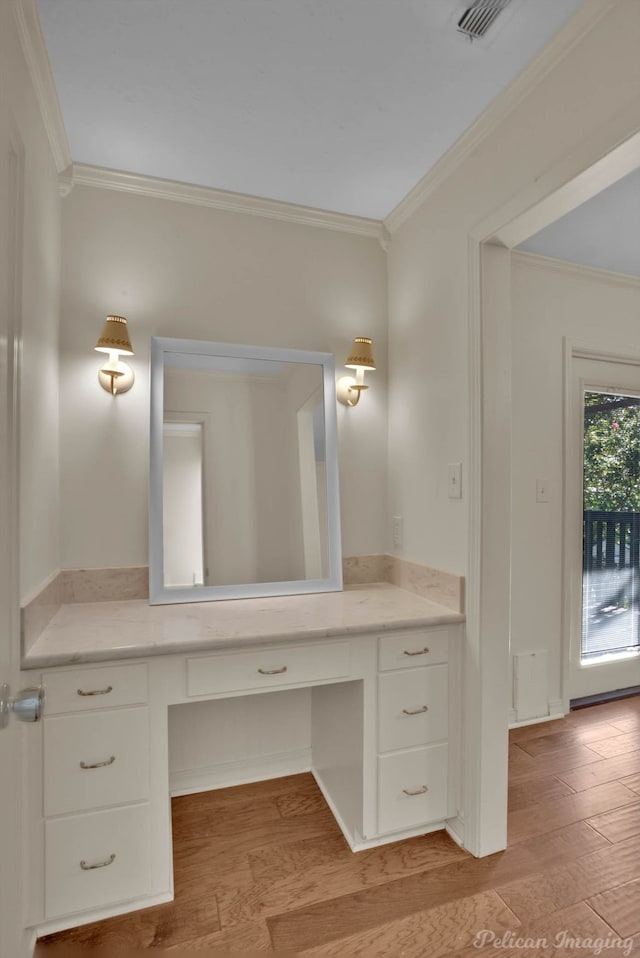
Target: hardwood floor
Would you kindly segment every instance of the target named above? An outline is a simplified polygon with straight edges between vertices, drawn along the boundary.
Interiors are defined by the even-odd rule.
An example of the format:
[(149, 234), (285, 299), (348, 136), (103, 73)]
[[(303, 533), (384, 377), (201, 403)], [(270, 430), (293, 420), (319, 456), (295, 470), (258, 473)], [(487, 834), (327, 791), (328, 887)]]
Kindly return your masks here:
[(510, 734), (509, 841), (507, 851), (475, 860), (442, 832), (351, 854), (311, 775), (301, 775), (173, 799), (175, 902), (49, 936), (38, 943), (38, 958), (92, 954), (141, 954), (149, 949), (170, 955), (279, 953), (313, 956), (401, 956), (408, 958), (468, 958), (484, 954), (526, 958), (600, 955), (640, 955), (640, 696), (578, 711), (562, 720), (513, 730)]

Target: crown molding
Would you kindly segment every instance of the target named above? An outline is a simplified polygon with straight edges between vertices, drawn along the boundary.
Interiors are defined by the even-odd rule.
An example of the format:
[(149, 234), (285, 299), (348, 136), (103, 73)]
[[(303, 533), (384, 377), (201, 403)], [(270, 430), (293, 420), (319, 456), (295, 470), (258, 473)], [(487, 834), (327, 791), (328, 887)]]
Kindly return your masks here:
[(14, 11), (19, 37), (40, 110), (56, 168), (59, 173), (65, 170), (73, 162), (48, 55), (35, 0), (15, 0)]
[(232, 212), (249, 214), (303, 225), (318, 227), (376, 239), (382, 246), (387, 236), (381, 221), (338, 213), (242, 194), (131, 173), (123, 172), (82, 164), (73, 163), (72, 181), (76, 185), (127, 192), (158, 199), (169, 200)]
[(496, 129), (518, 105), (597, 24), (621, 0), (586, 0), (583, 5), (546, 45), (543, 49), (490, 104), (487, 108), (388, 215), (383, 222), (385, 226), (392, 235), (427, 200)]
[(61, 197), (66, 197), (71, 193), (74, 184), (73, 173), (73, 164), (71, 164), (62, 171), (58, 173), (58, 191)]
[(640, 289), (640, 277), (599, 268), (587, 266), (560, 259), (548, 257), (542, 255), (518, 250), (520, 251), (512, 251), (512, 263), (532, 269), (561, 272), (566, 275), (573, 275), (581, 278), (590, 279), (602, 283), (629, 288)]
[(382, 249), (386, 252), (390, 249), (392, 238), (391, 234), (384, 224), (385, 223), (380, 223), (380, 231), (379, 242)]

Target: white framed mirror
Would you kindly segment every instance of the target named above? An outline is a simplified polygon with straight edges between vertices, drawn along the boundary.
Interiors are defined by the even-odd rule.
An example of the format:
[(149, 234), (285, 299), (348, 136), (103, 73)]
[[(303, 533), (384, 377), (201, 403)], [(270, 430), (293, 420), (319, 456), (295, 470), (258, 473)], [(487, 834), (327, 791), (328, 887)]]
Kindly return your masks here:
[(334, 360), (332, 354), (155, 337), (151, 341), (151, 394), (149, 532), (150, 604), (161, 604), (336, 591), (343, 589), (340, 533)]

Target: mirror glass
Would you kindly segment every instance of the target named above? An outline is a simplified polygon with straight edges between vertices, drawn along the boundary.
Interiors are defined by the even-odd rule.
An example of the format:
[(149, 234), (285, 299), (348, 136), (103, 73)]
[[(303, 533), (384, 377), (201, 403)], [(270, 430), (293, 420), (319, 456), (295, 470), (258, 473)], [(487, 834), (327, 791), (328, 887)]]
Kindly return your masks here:
[(330, 354), (160, 338), (152, 339), (151, 382), (150, 583), (151, 604), (331, 591), (342, 589), (337, 466), (334, 363)]

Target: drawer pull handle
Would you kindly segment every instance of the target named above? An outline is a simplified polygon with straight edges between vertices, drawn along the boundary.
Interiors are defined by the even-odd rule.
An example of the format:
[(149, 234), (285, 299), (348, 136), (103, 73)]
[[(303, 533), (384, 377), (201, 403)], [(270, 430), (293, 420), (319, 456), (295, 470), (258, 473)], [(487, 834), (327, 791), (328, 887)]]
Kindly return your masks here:
[(116, 853), (112, 853), (109, 858), (104, 861), (93, 864), (87, 864), (87, 862), (83, 860), (80, 861), (80, 866), (82, 870), (91, 870), (106, 867), (113, 863), (116, 857)]
[(276, 669), (268, 670), (260, 668), (259, 667), (258, 672), (263, 675), (272, 675), (279, 674), (287, 672), (287, 666), (285, 666)]
[(80, 767), (85, 770), (89, 769), (93, 769), (112, 765), (115, 761), (115, 756), (112, 755), (109, 759), (104, 761), (91, 764), (87, 764), (83, 761), (80, 761)]
[(424, 713), (428, 711), (428, 706), (424, 705), (415, 709), (402, 709), (403, 714), (410, 716)]
[(404, 655), (411, 656), (416, 656), (430, 653), (429, 646), (422, 649), (415, 651), (404, 650)]
[(110, 685), (103, 689), (89, 691), (85, 691), (80, 689), (77, 690), (77, 694), (80, 696), (89, 696), (102, 695), (110, 693), (114, 688)]
[(403, 789), (403, 793), (409, 796), (415, 796), (423, 794), (428, 791), (428, 788), (425, 784), (418, 789), (414, 790)]

